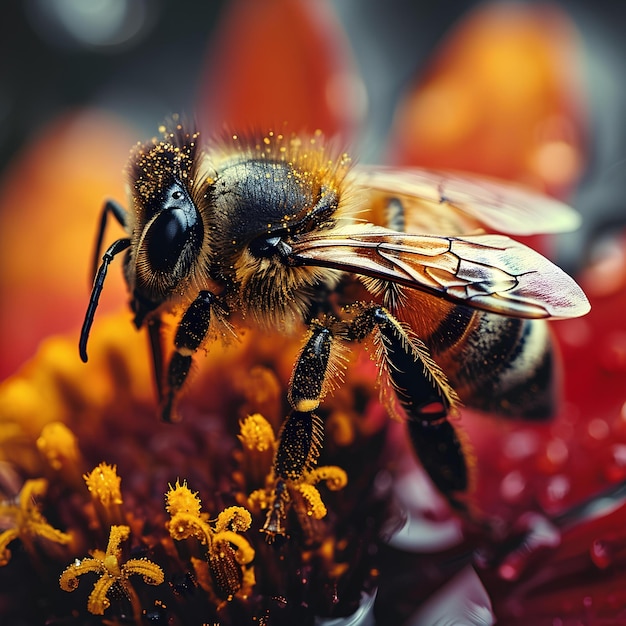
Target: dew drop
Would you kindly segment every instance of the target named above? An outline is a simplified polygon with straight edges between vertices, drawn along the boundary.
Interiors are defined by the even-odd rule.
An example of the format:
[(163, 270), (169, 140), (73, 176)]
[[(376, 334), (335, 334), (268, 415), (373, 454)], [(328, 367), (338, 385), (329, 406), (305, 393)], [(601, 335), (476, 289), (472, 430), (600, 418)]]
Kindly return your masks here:
[(594, 439), (598, 441), (604, 440), (609, 436), (610, 432), (609, 426), (605, 420), (599, 418), (595, 418), (590, 421), (587, 428), (589, 435)]
[(595, 566), (602, 570), (606, 568), (612, 563), (612, 556), (611, 551), (607, 543), (601, 539), (597, 539), (592, 542), (590, 549), (590, 557)]
[(498, 572), (500, 576), (503, 580), (512, 581), (516, 579), (518, 575), (519, 568), (510, 563), (506, 563), (499, 567)]
[(502, 480), (500, 484), (500, 492), (503, 499), (510, 503), (512, 503), (518, 500), (526, 487), (526, 481), (520, 470), (515, 470), (508, 473)]
[(528, 457), (536, 452), (538, 444), (538, 440), (536, 435), (529, 431), (519, 431), (511, 434), (507, 439), (504, 445), (504, 455), (511, 460), (520, 460)]
[(571, 483), (568, 477), (562, 474), (558, 474), (550, 478), (545, 487), (545, 490), (540, 498), (542, 506), (549, 511), (561, 505), (563, 501), (570, 492), (571, 488)]
[(613, 445), (611, 448), (611, 454), (610, 461), (605, 468), (604, 472), (607, 479), (611, 482), (617, 482), (626, 478), (626, 444), (619, 443)]
[(546, 444), (544, 455), (539, 460), (540, 466), (544, 473), (550, 474), (556, 472), (565, 464), (568, 459), (569, 455), (567, 444), (561, 438), (553, 438)]
[(549, 459), (554, 465), (561, 465), (567, 461), (568, 455), (568, 449), (566, 443), (561, 439), (554, 439), (549, 443), (546, 451)]

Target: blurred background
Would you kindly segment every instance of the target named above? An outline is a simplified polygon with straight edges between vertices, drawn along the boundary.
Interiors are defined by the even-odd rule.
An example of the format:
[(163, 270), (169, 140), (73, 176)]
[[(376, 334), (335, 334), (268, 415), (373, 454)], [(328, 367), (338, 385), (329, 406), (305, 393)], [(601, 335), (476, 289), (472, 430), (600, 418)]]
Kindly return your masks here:
[[(622, 36), (626, 5), (611, 1), (505, 2), (370, 0), (165, 1), (161, 0), (9, 0), (4, 3), (0, 63), (0, 380), (14, 371), (33, 353), (41, 339), (52, 332), (78, 331), (88, 296), (93, 239), (100, 208), (107, 197), (125, 201), (123, 169), (131, 145), (154, 135), (163, 118), (177, 112), (196, 118), (203, 132), (288, 122), (292, 128), (321, 128), (326, 134), (337, 135), (361, 160), (468, 170), (526, 183), (572, 202), (585, 216), (584, 228), (559, 240), (552, 252), (569, 271), (576, 271), (592, 257), (610, 249), (625, 223), (626, 165), (626, 44)], [(120, 270), (113, 266), (101, 309), (119, 308), (126, 297)], [(112, 226), (109, 241), (119, 234)]]

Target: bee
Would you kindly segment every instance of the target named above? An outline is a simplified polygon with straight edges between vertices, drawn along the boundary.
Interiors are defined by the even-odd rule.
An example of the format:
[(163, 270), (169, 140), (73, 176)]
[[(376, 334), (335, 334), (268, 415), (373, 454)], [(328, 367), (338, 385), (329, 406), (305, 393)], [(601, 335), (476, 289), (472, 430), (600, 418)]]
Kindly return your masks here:
[[(324, 427), (316, 411), (344, 365), (345, 350), (368, 341), (378, 365), (381, 393), (391, 413), (404, 415), (413, 447), (436, 487), (458, 507), (470, 485), (468, 462), (457, 430), (450, 419), (461, 403), (492, 413), (543, 420), (554, 412), (553, 353), (546, 320), (582, 316), (591, 308), (582, 290), (567, 274), (536, 251), (502, 234), (488, 234), (485, 229), (519, 236), (575, 229), (580, 219), (571, 208), (555, 200), (490, 181), (415, 169), (356, 167), (347, 155), (329, 148), (319, 132), (307, 138), (274, 132), (248, 137), (235, 136), (204, 146), (199, 135), (176, 121), (161, 128), (161, 137), (135, 146), (128, 164), (129, 210), (109, 200), (104, 206), (97, 239), (93, 287), (80, 338), (80, 357), (87, 362), (87, 341), (110, 262), (125, 251), (123, 266), (136, 328), (148, 327), (162, 420), (177, 420), (177, 399), (185, 387), (195, 351), (243, 325), (254, 328), (277, 328), (290, 333), (307, 331), (288, 386), (289, 413), (283, 424), (274, 461), (276, 487), (264, 530), (271, 535), (284, 533), (285, 512), (289, 505), (289, 484), (317, 465)], [(175, 309), (182, 310), (168, 356), (164, 347), (162, 315)], [(110, 245), (100, 260), (100, 251), (109, 215), (123, 226), (127, 234)]]

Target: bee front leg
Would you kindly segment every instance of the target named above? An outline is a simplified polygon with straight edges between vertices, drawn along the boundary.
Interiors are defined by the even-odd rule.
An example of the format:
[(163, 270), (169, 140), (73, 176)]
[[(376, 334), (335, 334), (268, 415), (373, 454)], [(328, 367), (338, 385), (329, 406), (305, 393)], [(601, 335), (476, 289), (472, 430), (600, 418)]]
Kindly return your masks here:
[(389, 383), (406, 416), (410, 439), (418, 457), (435, 485), (455, 507), (464, 508), (455, 496), (469, 490), (469, 471), (465, 452), (458, 434), (448, 418), (460, 402), (444, 373), (432, 359), (425, 344), (383, 307), (376, 305), (365, 307), (353, 321), (351, 327), (351, 337), (355, 340), (362, 340), (371, 333), (376, 343), (383, 385)]
[(116, 221), (126, 230), (128, 229), (129, 217), (127, 210), (114, 200), (107, 200), (104, 205), (101, 212), (101, 216), (96, 238), (96, 243), (94, 249), (94, 256), (92, 266), (92, 276), (96, 275), (97, 270), (100, 259), (100, 255), (105, 232), (109, 215), (113, 215)]
[(177, 421), (175, 410), (175, 405), (178, 394), (186, 381), (191, 367), (193, 355), (205, 339), (208, 331), (211, 317), (211, 308), (215, 301), (215, 297), (210, 291), (200, 291), (195, 299), (186, 310), (178, 326), (174, 341), (175, 350), (170, 359), (166, 376), (162, 389), (160, 410), (162, 419), (167, 422)]

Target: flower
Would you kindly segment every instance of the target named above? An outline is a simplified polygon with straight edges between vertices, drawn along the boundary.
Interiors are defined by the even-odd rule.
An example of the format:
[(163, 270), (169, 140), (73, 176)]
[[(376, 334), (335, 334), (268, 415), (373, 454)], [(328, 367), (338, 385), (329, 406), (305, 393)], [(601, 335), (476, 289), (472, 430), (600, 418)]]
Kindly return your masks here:
[(141, 611), (136, 594), (128, 579), (132, 575), (140, 575), (146, 584), (159, 585), (164, 582), (164, 575), (162, 570), (159, 566), (145, 558), (131, 559), (121, 562), (121, 554), (120, 543), (128, 539), (130, 532), (130, 527), (123, 526), (112, 526), (106, 551), (94, 550), (93, 556), (77, 560), (62, 572), (59, 582), (61, 589), (68, 592), (74, 591), (78, 586), (78, 578), (88, 573), (93, 572), (100, 575), (88, 599), (87, 609), (90, 613), (102, 616), (111, 603), (109, 596), (115, 586), (119, 586), (131, 601), (135, 618), (138, 622), (141, 618)]
[(0, 502), (0, 524), (3, 528), (9, 525), (0, 535), (0, 567), (5, 565), (10, 561), (11, 553), (8, 547), (14, 540), (19, 539), (26, 550), (30, 553), (32, 557), (37, 558), (34, 541), (45, 540), (62, 544), (68, 544), (72, 540), (70, 535), (55, 528), (48, 523), (42, 514), (36, 498), (45, 494), (48, 485), (46, 479), (30, 479), (25, 482), (17, 498), (17, 503), (5, 501)]
[(252, 520), (249, 512), (242, 507), (232, 506), (221, 512), (213, 525), (209, 524), (200, 513), (200, 499), (188, 489), (186, 483), (181, 484), (177, 482), (166, 494), (166, 508), (171, 517), (168, 527), (172, 538), (179, 541), (195, 537), (206, 549), (206, 559), (193, 558), (194, 568), (198, 571), (201, 563), (207, 562), (211, 577), (202, 576), (203, 588), (214, 598), (223, 598), (230, 601), (239, 592), (244, 598), (250, 593), (254, 581), (253, 568), (244, 568), (253, 560), (255, 552), (247, 540), (238, 533), (244, 532), (250, 528)]
[(570, 16), (557, 5), (540, 4), (530, 7), (520, 3), (504, 4), (492, 1), (471, 11), (446, 34), (433, 57), (420, 70), (419, 79), (412, 84), (395, 114), (388, 155), (395, 163), (428, 166), (440, 169), (464, 170), (509, 180), (519, 181), (558, 196), (567, 196), (579, 181), (584, 167), (587, 141), (587, 104), (583, 78), (578, 70), (582, 61), (580, 34)]
[(103, 462), (92, 471), (84, 476), (87, 487), (95, 501), (100, 502), (104, 508), (122, 504), (121, 492), (120, 489), (121, 479), (117, 474), (115, 466), (110, 466)]
[[(15, 310), (4, 310), (2, 327), (17, 363), (34, 340), (63, 330), (69, 334), (45, 338), (31, 361), (0, 385), (0, 487), (4, 491), (2, 548), (8, 562), (0, 569), (1, 617), (9, 623), (199, 623), (240, 624), (323, 623), (380, 624), (454, 622), (472, 624), (624, 624), (625, 383), (623, 318), (626, 266), (623, 240), (614, 242), (618, 252), (585, 272), (594, 310), (588, 318), (553, 325), (564, 366), (564, 403), (550, 424), (506, 423), (464, 409), (456, 423), (472, 453), (474, 519), (458, 517), (427, 479), (409, 449), (402, 423), (390, 423), (375, 386), (377, 371), (367, 355), (349, 354), (344, 380), (319, 406), (326, 436), (319, 460), (300, 476), (277, 480), (272, 471), (277, 435), (287, 410), (287, 387), (300, 342), (276, 332), (246, 334), (198, 359), (188, 394), (181, 401), (182, 422), (173, 425), (157, 422), (149, 357), (143, 336), (133, 331), (130, 311), (109, 316), (101, 308), (91, 339), (91, 362), (82, 366), (76, 355), (76, 330), (84, 313), (83, 275), (91, 262), (92, 228), (104, 195), (123, 196), (120, 166), (135, 135), (116, 119), (94, 113), (54, 125), (14, 167), (0, 194), (0, 206), (29, 206), (29, 212), (3, 210), (1, 233), (15, 263), (0, 286), (3, 296), (14, 295)], [(530, 182), (563, 195), (575, 184), (585, 160), (586, 119), (576, 75), (564, 75), (555, 60), (577, 58), (578, 38), (564, 12), (554, 8), (548, 23), (531, 7), (516, 7), (517, 23), (487, 6), (457, 30), (449, 49), (400, 106), (389, 147), (390, 161), (477, 169)], [(265, 124), (263, 105), (269, 101), (276, 116), (350, 138), (363, 107), (362, 91), (334, 14), (299, 0), (280, 0), (257, 10), (237, 1), (204, 71), (198, 113), (203, 126)], [(38, 224), (46, 224), (46, 249), (33, 256), (34, 244), (24, 245)], [(503, 49), (521, 71), (498, 73)], [(69, 206), (80, 208), (77, 218), (58, 227)], [(113, 303), (124, 298), (121, 278), (108, 296)], [(480, 80), (467, 80), (467, 59), (480, 71)], [(297, 41), (307, 41), (308, 56), (297, 58)], [(493, 23), (507, 33), (494, 40)], [(532, 41), (532, 56), (518, 45)], [(466, 135), (470, 121), (483, 124)], [(41, 301), (49, 303), (41, 322)], [(258, 95), (276, 91), (276, 100)], [(26, 327), (26, 344), (17, 334)]]
[[(253, 623), (259, 616), (288, 611), (301, 616), (350, 614), (358, 607), (362, 589), (371, 589), (376, 574), (370, 551), (384, 507), (367, 489), (377, 468), (368, 459), (382, 447), (380, 409), (375, 401), (364, 415), (348, 385), (326, 401), (328, 446), (322, 458), (331, 460), (289, 485), (292, 501), (286, 526), (291, 538), (270, 548), (261, 532), (267, 512), (248, 504), (249, 494), (269, 484), (276, 430), (284, 412), (281, 402), (298, 346), (291, 338), (275, 334), (260, 339), (249, 337), (200, 359), (193, 387), (180, 404), (185, 419), (175, 426), (157, 422), (146, 347), (124, 314), (101, 320), (93, 332), (93, 356), (86, 367), (75, 358), (75, 337), (50, 339), (26, 369), (0, 386), (1, 419), (5, 427), (0, 454), (18, 472), (37, 472), (50, 478), (54, 516), (72, 531), (73, 543), (61, 554), (43, 553), (44, 591), (57, 615), (105, 613), (107, 619), (135, 619), (140, 614), (160, 615), (162, 619), (194, 620), (196, 616), (222, 623)], [(361, 367), (346, 374), (347, 383), (363, 389), (358, 401), (368, 403), (375, 374), (366, 356)], [(78, 579), (96, 573), (100, 575), (88, 598), (82, 595)], [(37, 609), (24, 601), (14, 595), (18, 614), (31, 621)], [(162, 580), (167, 584), (135, 585), (131, 575), (151, 571), (148, 582)], [(340, 444), (334, 444), (333, 424), (350, 423), (351, 437), (340, 427)], [(346, 449), (356, 452), (348, 470), (337, 468)], [(271, 420), (248, 412), (255, 403), (269, 411)], [(77, 586), (75, 593), (58, 596), (52, 590), (61, 575), (61, 591)], [(33, 564), (24, 557), (6, 567), (30, 569)], [(316, 522), (315, 542), (305, 541), (312, 522)], [(285, 596), (288, 609), (271, 598)], [(274, 381), (263, 388), (256, 385), (257, 380)], [(122, 600), (114, 593), (117, 588), (126, 590)], [(353, 487), (346, 479), (346, 473), (355, 476)], [(342, 499), (331, 496), (342, 486)], [(105, 458), (87, 470), (86, 463)], [(189, 489), (193, 483), (203, 495)]]
[[(248, 497), (248, 502), (253, 509), (266, 512), (266, 521), (263, 527), (270, 541), (277, 535), (281, 536), (287, 534), (286, 521), (290, 509), (295, 513), (305, 534), (304, 541), (307, 545), (319, 540), (311, 520), (320, 520), (326, 516), (327, 510), (316, 484), (323, 481), (331, 491), (337, 491), (344, 488), (348, 481), (346, 472), (342, 468), (335, 466), (320, 466), (304, 471), (300, 477), (277, 480), (273, 470), (273, 454), (278, 444), (270, 424), (259, 414), (253, 414), (242, 421), (239, 438), (247, 452), (243, 457), (249, 460), (247, 468), (243, 470), (245, 484), (254, 484), (261, 473), (264, 477), (265, 488), (254, 490)], [(273, 453), (268, 456), (267, 452)]]

